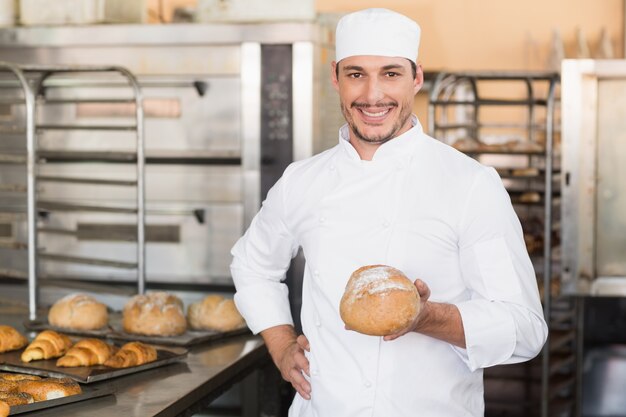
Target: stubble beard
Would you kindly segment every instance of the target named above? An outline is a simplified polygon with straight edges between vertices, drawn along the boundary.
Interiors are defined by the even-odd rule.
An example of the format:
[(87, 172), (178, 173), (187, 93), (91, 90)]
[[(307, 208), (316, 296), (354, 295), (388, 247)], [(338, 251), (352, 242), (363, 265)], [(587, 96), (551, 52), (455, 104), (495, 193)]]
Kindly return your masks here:
[[(350, 129), (357, 139), (358, 139), (369, 144), (376, 144), (381, 145), (396, 137), (411, 116), (411, 108), (406, 102), (400, 109), (400, 114), (397, 120), (388, 132), (375, 135), (366, 136), (358, 127), (354, 121), (354, 119), (342, 101), (341, 103), (341, 110)], [(368, 105), (356, 102), (353, 102), (349, 108), (363, 108), (367, 109), (384, 108), (388, 108), (391, 104), (373, 105)], [(391, 107), (399, 107), (396, 103), (392, 103)]]

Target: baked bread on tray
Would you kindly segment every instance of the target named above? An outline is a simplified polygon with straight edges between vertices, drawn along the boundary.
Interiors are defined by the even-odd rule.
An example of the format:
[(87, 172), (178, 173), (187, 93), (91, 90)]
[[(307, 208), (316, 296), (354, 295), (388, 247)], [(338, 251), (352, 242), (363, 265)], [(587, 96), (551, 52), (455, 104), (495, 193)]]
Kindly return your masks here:
[(0, 375), (0, 393), (0, 411), (3, 411), (2, 403), (10, 407), (30, 404), (34, 402), (54, 399), (82, 393), (80, 385), (76, 382), (68, 378), (42, 378), (34, 376), (22, 374), (14, 374), (4, 373)]
[(157, 352), (154, 347), (140, 342), (129, 342), (122, 346), (118, 352), (117, 352), (104, 363), (105, 366), (116, 368), (126, 368), (140, 365), (152, 362), (157, 359)]
[(51, 330), (44, 330), (36, 336), (34, 340), (28, 345), (21, 355), (21, 360), (24, 362), (30, 362), (34, 360), (42, 360), (60, 357), (68, 351), (72, 344), (72, 342), (68, 336)]
[(73, 395), (80, 394), (82, 391), (78, 383), (69, 378), (46, 378), (35, 381), (23, 381), (19, 383), (19, 391), (31, 395), (35, 401), (42, 401), (65, 397)]
[(202, 300), (198, 302), (190, 304), (187, 315), (189, 325), (192, 329), (201, 330), (213, 330), (225, 332), (237, 329), (245, 326), (245, 321), (237, 309), (233, 300), (214, 294), (206, 297)]
[(151, 336), (174, 336), (182, 334), (186, 331), (187, 327), (183, 303), (179, 298), (166, 292), (154, 292), (143, 295), (136, 295), (127, 302), (123, 310), (123, 330), (129, 333)]
[(25, 346), (28, 342), (28, 340), (14, 328), (10, 326), (4, 325), (0, 325), (0, 353), (19, 349)]
[(111, 356), (113, 352), (113, 347), (110, 345), (99, 339), (91, 338), (81, 340), (74, 345), (60, 358), (56, 361), (56, 366), (61, 367), (80, 367), (98, 365), (104, 364)]
[(96, 330), (105, 327), (108, 323), (108, 313), (106, 305), (97, 301), (94, 297), (85, 294), (78, 293), (71, 294), (57, 301), (51, 308), (48, 314), (48, 321), (52, 326), (75, 330)]

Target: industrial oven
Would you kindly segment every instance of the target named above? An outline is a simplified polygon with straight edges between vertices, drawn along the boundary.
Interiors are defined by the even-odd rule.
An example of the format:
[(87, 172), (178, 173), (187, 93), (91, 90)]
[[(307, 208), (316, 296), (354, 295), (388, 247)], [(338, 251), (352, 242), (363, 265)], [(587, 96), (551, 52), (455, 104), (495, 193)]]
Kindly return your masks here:
[(562, 167), (564, 174), (562, 181), (563, 204), (562, 209), (563, 239), (563, 257), (562, 264), (563, 288), (566, 293), (582, 295), (626, 296), (626, 60), (566, 60), (563, 65), (562, 80)]
[(626, 324), (623, 319), (626, 309), (626, 203), (626, 60), (564, 60), (562, 68), (562, 231), (562, 289), (567, 294), (577, 296), (580, 301), (578, 325), (579, 347), (583, 357), (579, 362), (578, 371), (581, 377), (582, 416), (622, 416), (626, 407), (626, 399), (617, 387), (623, 387), (626, 382), (624, 371), (626, 367)]
[[(304, 158), (336, 144), (341, 119), (338, 100), (330, 82), (330, 63), (334, 57), (332, 31), (328, 26), (313, 22), (294, 23), (228, 24), (126, 25), (12, 28), (0, 30), (0, 60), (18, 63), (54, 65), (118, 65), (126, 68), (137, 77), (143, 94), (145, 149), (145, 201), (146, 277), (148, 283), (169, 284), (231, 285), (229, 251), (256, 213), (265, 194), (291, 161)], [(124, 263), (134, 258), (133, 216), (125, 213), (40, 210), (38, 215), (40, 251), (67, 254), (86, 259), (98, 254)], [(64, 154), (65, 149), (97, 151), (103, 154), (124, 153), (130, 145), (123, 132), (73, 129), (37, 132), (38, 150), (51, 153), (36, 169), (43, 177), (101, 177), (126, 178), (136, 168), (131, 164), (94, 157), (82, 159)], [(133, 117), (134, 106), (115, 102), (123, 88), (119, 80), (85, 75), (78, 78), (57, 78), (48, 95), (60, 100), (76, 94), (80, 85), (80, 97), (109, 97), (98, 104), (88, 100), (38, 113), (38, 121), (74, 126), (92, 122), (104, 127), (122, 124)], [(12, 243), (25, 240), (25, 219), (14, 214), (25, 206), (25, 194), (19, 190), (3, 189), (0, 218), (0, 262), (5, 276), (23, 277), (26, 271), (26, 252)], [(133, 202), (133, 192), (122, 187), (40, 182), (36, 187), (40, 199), (76, 205), (103, 206)], [(42, 257), (38, 262), (41, 277), (101, 281), (129, 282), (136, 280), (136, 271), (88, 262), (60, 262)], [(2, 152), (22, 153), (25, 145), (17, 131), (23, 124), (24, 114), (20, 107), (0, 103), (0, 123), (5, 134), (0, 142)], [(24, 173), (23, 166), (0, 164), (0, 182), (19, 183)]]

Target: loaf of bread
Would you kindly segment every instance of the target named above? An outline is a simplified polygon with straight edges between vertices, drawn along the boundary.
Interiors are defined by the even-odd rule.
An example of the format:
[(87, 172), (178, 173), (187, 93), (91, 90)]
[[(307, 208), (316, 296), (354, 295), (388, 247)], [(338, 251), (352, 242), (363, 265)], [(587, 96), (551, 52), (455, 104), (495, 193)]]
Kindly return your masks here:
[(10, 406), (5, 402), (1, 400), (0, 401), (0, 417), (6, 417), (9, 415), (10, 411)]
[(137, 334), (155, 336), (169, 336), (180, 335), (186, 331), (187, 325), (182, 301), (177, 297), (171, 294), (164, 292), (155, 292), (142, 295), (137, 295), (130, 299), (123, 309), (123, 327), (126, 332)]
[(28, 342), (28, 340), (14, 328), (10, 326), (4, 325), (0, 325), (0, 353), (14, 350), (19, 349), (25, 346)]
[(76, 367), (100, 365), (104, 364), (106, 360), (108, 360), (112, 353), (112, 346), (99, 339), (90, 338), (79, 341), (66, 352), (66, 354), (57, 360), (56, 366), (61, 367)]
[(72, 344), (71, 340), (66, 335), (50, 330), (45, 330), (38, 334), (34, 340), (25, 349), (21, 356), (21, 360), (24, 362), (29, 362), (34, 360), (49, 359), (59, 357), (63, 355), (68, 351)]
[(406, 277), (401, 271), (392, 267), (383, 265), (373, 265), (362, 267), (353, 272), (346, 286), (345, 291), (340, 303), (340, 316), (349, 329), (368, 335), (381, 336), (393, 334), (403, 330), (415, 320), (420, 310), (420, 299), (419, 294), (413, 282)]
[(217, 295), (209, 295), (201, 301), (191, 304), (188, 309), (187, 319), (191, 328), (196, 329), (204, 329), (220, 331), (224, 332), (234, 330), (245, 326), (245, 321), (237, 309), (233, 300)]
[(129, 342), (122, 346), (119, 351), (109, 358), (103, 365), (115, 368), (126, 368), (136, 366), (155, 361), (157, 358), (157, 351), (153, 346), (147, 345), (140, 342)]
[(51, 308), (48, 315), (48, 320), (51, 325), (62, 328), (80, 330), (94, 330), (102, 328), (108, 324), (108, 314), (106, 305), (99, 302), (91, 296), (84, 294), (70, 294), (56, 302)]
[(35, 401), (42, 401), (65, 397), (72, 395), (80, 394), (82, 391), (79, 384), (71, 379), (67, 378), (46, 378), (38, 381), (24, 381), (20, 382), (19, 389), (22, 393), (30, 394)]

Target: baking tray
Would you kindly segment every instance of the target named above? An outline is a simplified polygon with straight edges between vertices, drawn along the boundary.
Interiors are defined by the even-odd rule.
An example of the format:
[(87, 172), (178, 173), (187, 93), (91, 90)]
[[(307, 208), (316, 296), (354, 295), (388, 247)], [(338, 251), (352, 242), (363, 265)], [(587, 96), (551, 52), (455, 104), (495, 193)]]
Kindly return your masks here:
[(162, 366), (183, 360), (187, 355), (187, 349), (179, 347), (174, 347), (154, 346), (157, 350), (157, 360), (152, 362), (137, 366), (126, 368), (112, 368), (99, 365), (95, 366), (66, 368), (67, 367), (57, 367), (56, 362), (58, 358), (46, 360), (42, 360), (25, 363), (21, 361), (20, 356), (24, 349), (8, 352), (0, 354), (0, 370), (30, 374), (39, 376), (60, 378), (67, 377), (84, 384), (105, 380)]
[(66, 334), (82, 336), (105, 338), (124, 341), (139, 341), (152, 344), (172, 346), (187, 347), (198, 344), (210, 342), (250, 333), (250, 330), (245, 326), (241, 328), (225, 332), (214, 331), (210, 330), (188, 330), (183, 334), (176, 336), (147, 336), (127, 333), (123, 331), (122, 321), (122, 317), (121, 313), (113, 313), (109, 315), (109, 325), (104, 328), (96, 330), (77, 330), (61, 328), (56, 327), (49, 324), (46, 318), (40, 318), (24, 322), (24, 326), (28, 329), (38, 331), (50, 329)]
[(36, 402), (31, 404), (12, 406), (10, 409), (10, 415), (16, 415), (63, 405), (87, 400), (113, 394), (115, 388), (111, 385), (107, 384), (108, 385), (95, 387), (93, 386), (81, 386), (82, 393), (56, 399)]

